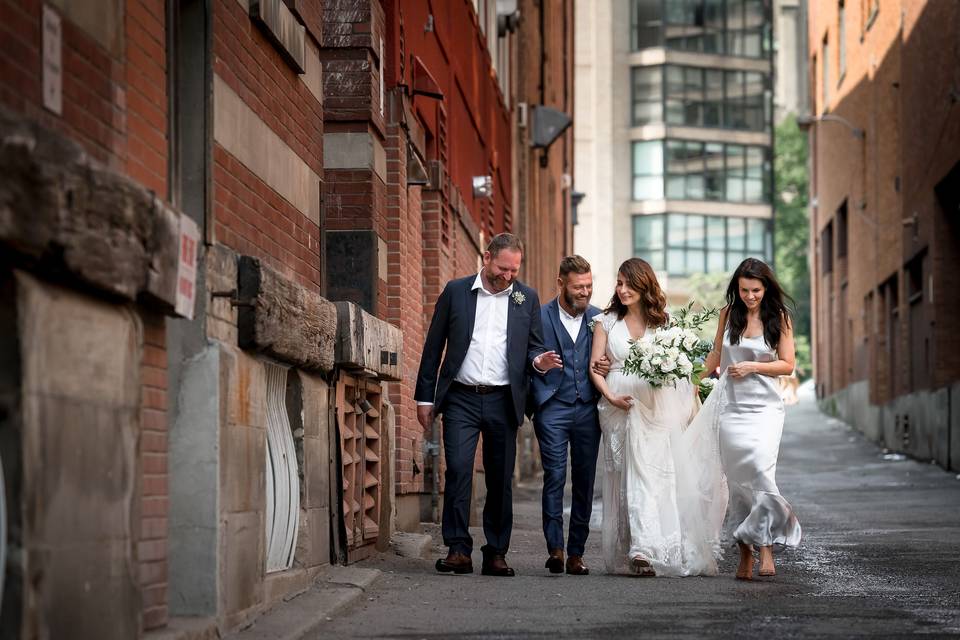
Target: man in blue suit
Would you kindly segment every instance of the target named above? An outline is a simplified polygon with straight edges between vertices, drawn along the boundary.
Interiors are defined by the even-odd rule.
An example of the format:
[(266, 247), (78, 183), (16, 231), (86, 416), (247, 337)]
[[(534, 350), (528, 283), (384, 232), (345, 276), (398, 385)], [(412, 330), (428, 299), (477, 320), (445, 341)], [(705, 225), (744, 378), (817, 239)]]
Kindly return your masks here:
[[(531, 380), (535, 431), (539, 442), (543, 471), (543, 490), (542, 494), (543, 528), (549, 554), (545, 567), (552, 573), (587, 575), (590, 571), (583, 561), (585, 543), (589, 533), (596, 465), (601, 435), (597, 410), (598, 395), (588, 376), (592, 345), (592, 320), (602, 311), (589, 304), (592, 293), (592, 275), (589, 263), (580, 255), (564, 257), (560, 264), (558, 277), (559, 295), (541, 308), (545, 347), (561, 354), (563, 365)], [(567, 559), (564, 563), (563, 498), (566, 475), (568, 448), (570, 453), (572, 481), (572, 504), (567, 545)], [(597, 371), (604, 375), (607, 371), (602, 364)]]
[(437, 571), (461, 574), (472, 573), (472, 538), (468, 529), (475, 452), (480, 434), (487, 493), (483, 514), (484, 544), (482, 574), (513, 577), (514, 571), (505, 561), (512, 530), (512, 476), (515, 462), (517, 430), (522, 422), (531, 375), (539, 376), (563, 365), (557, 352), (544, 349), (538, 293), (517, 280), (524, 247), (517, 237), (506, 233), (494, 236), (483, 255), (483, 266), (480, 273), (448, 282), (438, 298), (423, 349), (415, 393), (420, 424), (427, 431), (436, 415), (443, 414), (443, 441), (446, 466), (442, 524), (443, 543), (450, 549), (447, 557), (436, 561)]

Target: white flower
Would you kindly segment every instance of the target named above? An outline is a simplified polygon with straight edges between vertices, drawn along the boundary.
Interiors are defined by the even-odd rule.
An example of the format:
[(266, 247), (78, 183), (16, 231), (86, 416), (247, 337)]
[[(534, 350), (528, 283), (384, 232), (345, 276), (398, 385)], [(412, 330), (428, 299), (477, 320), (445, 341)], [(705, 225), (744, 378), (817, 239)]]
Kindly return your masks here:
[(669, 357), (664, 359), (660, 365), (661, 371), (668, 373), (673, 371), (677, 366), (677, 362), (675, 358)]
[(514, 303), (518, 305), (522, 305), (525, 301), (526, 297), (521, 291), (518, 290), (513, 292), (512, 297)]
[(692, 351), (696, 347), (699, 342), (699, 337), (691, 332), (686, 332), (686, 336), (684, 337), (682, 345), (684, 349), (688, 351)]

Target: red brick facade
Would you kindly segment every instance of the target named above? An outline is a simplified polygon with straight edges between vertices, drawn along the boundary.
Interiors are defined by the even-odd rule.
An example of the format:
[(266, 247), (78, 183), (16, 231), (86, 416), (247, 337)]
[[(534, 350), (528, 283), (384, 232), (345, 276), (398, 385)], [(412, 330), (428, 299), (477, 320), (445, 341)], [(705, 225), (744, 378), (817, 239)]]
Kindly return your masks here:
[[(892, 408), (885, 443), (892, 448), (903, 448), (948, 465), (947, 443), (960, 435), (948, 436), (950, 409), (935, 419), (922, 416), (902, 403), (923, 394), (947, 393), (960, 379), (958, 278), (956, 266), (960, 260), (960, 233), (949, 196), (944, 195), (960, 170), (960, 115), (956, 109), (955, 62), (950, 54), (957, 35), (948, 27), (960, 19), (960, 6), (950, 2), (815, 3), (810, 6), (810, 44), (812, 112), (827, 119), (814, 125), (811, 135), (812, 171), (811, 262), (815, 372), (819, 397), (830, 398), (866, 384), (865, 405)], [(930, 408), (940, 401), (926, 400)]]

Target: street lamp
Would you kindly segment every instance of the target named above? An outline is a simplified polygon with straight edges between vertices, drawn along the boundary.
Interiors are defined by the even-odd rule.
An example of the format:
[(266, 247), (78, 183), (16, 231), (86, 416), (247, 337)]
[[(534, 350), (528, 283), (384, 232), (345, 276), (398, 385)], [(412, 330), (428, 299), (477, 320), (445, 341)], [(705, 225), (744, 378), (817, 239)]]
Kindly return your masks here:
[(851, 122), (840, 116), (832, 114), (826, 114), (819, 116), (814, 116), (807, 114), (797, 116), (796, 120), (798, 128), (806, 132), (814, 124), (820, 122), (837, 122), (842, 124), (847, 127), (855, 138), (861, 139), (865, 139), (865, 131), (854, 126)]

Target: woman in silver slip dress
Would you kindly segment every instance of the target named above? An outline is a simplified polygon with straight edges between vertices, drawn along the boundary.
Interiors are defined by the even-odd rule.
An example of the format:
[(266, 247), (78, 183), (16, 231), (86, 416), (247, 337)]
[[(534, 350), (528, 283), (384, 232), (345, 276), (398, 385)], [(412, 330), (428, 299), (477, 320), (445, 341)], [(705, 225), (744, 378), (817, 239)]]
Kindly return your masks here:
[(726, 293), (727, 305), (721, 312), (713, 349), (706, 360), (706, 371), (713, 371), (720, 365), (721, 380), (714, 391), (723, 394), (717, 399), (720, 455), (729, 490), (728, 529), (740, 549), (740, 563), (735, 577), (745, 580), (753, 579), (753, 546), (759, 547), (759, 576), (774, 576), (776, 571), (771, 548), (775, 545), (797, 546), (801, 537), (801, 527), (789, 503), (781, 495), (774, 479), (784, 419), (784, 409), (776, 377), (792, 373), (795, 363), (795, 351), (791, 321), (783, 299), (790, 299), (782, 290), (771, 269), (761, 261), (748, 257), (735, 271)]

